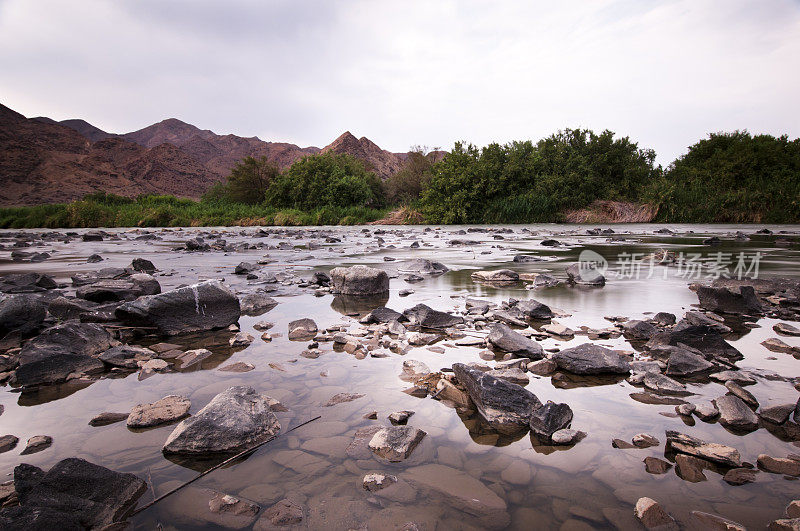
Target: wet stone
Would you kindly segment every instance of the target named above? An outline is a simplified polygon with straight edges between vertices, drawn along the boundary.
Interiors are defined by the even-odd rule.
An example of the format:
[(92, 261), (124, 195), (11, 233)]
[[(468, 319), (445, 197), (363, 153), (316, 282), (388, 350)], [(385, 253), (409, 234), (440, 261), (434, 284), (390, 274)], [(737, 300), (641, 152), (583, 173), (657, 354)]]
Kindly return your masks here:
[(130, 413), (122, 413), (104, 412), (99, 414), (94, 417), (89, 421), (89, 425), (95, 427), (103, 426), (115, 423), (120, 422), (127, 419)]
[(748, 406), (739, 397), (732, 395), (726, 395), (715, 400), (715, 403), (720, 412), (720, 417), (719, 421), (722, 425), (735, 430), (752, 431), (758, 429), (758, 418)]
[(414, 427), (408, 426), (394, 426), (382, 428), (374, 434), (368, 445), (374, 454), (391, 462), (398, 462), (406, 459), (425, 436), (426, 432)]
[(19, 438), (13, 435), (8, 434), (6, 435), (0, 436), (0, 454), (11, 450), (15, 448), (19, 442)]
[(153, 403), (143, 404), (139, 404), (132, 409), (127, 419), (127, 426), (130, 428), (144, 428), (158, 425), (178, 420), (187, 416), (191, 405), (190, 400), (184, 397), (176, 395), (169, 395)]
[(668, 462), (659, 458), (649, 456), (644, 459), (645, 467), (646, 471), (651, 474), (661, 475), (666, 473), (673, 466)]
[(636, 502), (635, 509), (635, 515), (646, 529), (664, 531), (673, 530), (677, 531), (679, 528), (675, 521), (654, 499), (643, 497)]
[(731, 485), (738, 486), (753, 482), (756, 480), (757, 470), (744, 468), (734, 468), (725, 473), (723, 480)]
[(37, 435), (28, 439), (26, 446), (20, 455), (26, 455), (40, 452), (50, 447), (53, 443), (53, 438), (49, 436), (43, 435)]

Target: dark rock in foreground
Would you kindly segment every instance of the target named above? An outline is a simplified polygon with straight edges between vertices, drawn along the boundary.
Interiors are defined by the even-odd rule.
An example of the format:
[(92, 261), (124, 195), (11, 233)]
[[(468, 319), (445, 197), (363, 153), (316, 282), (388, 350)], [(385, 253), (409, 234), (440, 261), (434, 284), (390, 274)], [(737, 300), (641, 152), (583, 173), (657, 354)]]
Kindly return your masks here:
[(169, 436), (163, 448), (164, 453), (197, 455), (227, 453), (237, 452), (251, 447), (278, 433), (280, 426), (278, 420), (270, 408), (270, 398), (259, 394), (251, 387), (237, 386), (230, 388), (214, 397), (211, 402), (191, 417), (181, 422)]
[(458, 380), (466, 389), (469, 396), (475, 404), (478, 411), (489, 424), (500, 433), (512, 434), (529, 427), (532, 411), (542, 405), (539, 399), (531, 392), (520, 386), (484, 373), (460, 363), (455, 363), (453, 367), (454, 374)]
[(225, 286), (215, 280), (201, 283), (165, 292), (160, 294), (141, 297), (134, 301), (123, 304), (116, 309), (116, 316), (124, 322), (140, 326), (156, 327), (161, 334), (170, 335), (223, 328), (237, 322), (241, 314), (239, 299)]
[(9, 529), (31, 529), (71, 529), (98, 528), (119, 520), (146, 490), (146, 483), (132, 474), (119, 473), (78, 458), (68, 458), (59, 462), (47, 472), (27, 464), (18, 465), (14, 471), (14, 484), (21, 507), (0, 511), (0, 528)]
[(727, 287), (717, 287), (698, 285), (694, 285), (693, 288), (697, 294), (699, 301), (701, 307), (709, 311), (736, 314), (757, 315), (763, 312), (762, 307), (753, 287), (743, 285), (739, 287), (738, 291)]
[(18, 331), (22, 334), (28, 334), (39, 328), (46, 316), (46, 309), (45, 305), (37, 295), (14, 295), (0, 302), (0, 338), (12, 331)]

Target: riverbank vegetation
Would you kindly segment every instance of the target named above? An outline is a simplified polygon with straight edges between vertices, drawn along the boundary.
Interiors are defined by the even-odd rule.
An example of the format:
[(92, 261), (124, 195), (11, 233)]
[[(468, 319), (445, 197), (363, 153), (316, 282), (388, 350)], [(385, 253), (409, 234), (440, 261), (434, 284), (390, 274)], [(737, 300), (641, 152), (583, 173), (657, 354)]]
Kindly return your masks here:
[(713, 134), (691, 146), (686, 153), (664, 169), (655, 164), (655, 152), (609, 131), (566, 130), (536, 142), (525, 141), (502, 144), (493, 143), (482, 148), (458, 142), (449, 153), (416, 148), (409, 153), (402, 169), (383, 183), (354, 156), (328, 153), (304, 157), (282, 172), (265, 158), (247, 158), (237, 164), (226, 181), (215, 185), (198, 201), (167, 196), (124, 197), (98, 192), (73, 203), (0, 208), (0, 228), (36, 228), (270, 225), (327, 225), (376, 223), (506, 223), (579, 222), (594, 223), (655, 221), (696, 223), (731, 222), (800, 223), (800, 140), (738, 132)]

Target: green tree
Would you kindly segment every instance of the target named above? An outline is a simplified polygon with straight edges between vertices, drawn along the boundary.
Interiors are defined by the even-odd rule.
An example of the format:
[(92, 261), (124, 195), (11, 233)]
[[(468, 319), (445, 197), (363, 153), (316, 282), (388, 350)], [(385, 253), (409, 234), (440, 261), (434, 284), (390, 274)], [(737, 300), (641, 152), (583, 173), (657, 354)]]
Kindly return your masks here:
[(228, 177), (225, 184), (217, 183), (204, 195), (204, 199), (223, 199), (233, 202), (248, 204), (259, 204), (263, 202), (270, 184), (279, 176), (281, 170), (264, 156), (259, 159), (249, 156), (236, 164)]
[(375, 208), (382, 207), (385, 201), (381, 183), (373, 173), (366, 171), (361, 161), (349, 155), (328, 153), (303, 157), (297, 161), (285, 172), (275, 179), (266, 194), (266, 201), (269, 205), (281, 208), (294, 208), (302, 210), (311, 210), (327, 206), (348, 207), (362, 206)]
[(384, 186), (387, 201), (394, 205), (406, 205), (418, 200), (424, 188), (431, 177), (433, 165), (438, 154), (438, 148), (429, 149), (425, 146), (413, 146), (410, 151), (400, 170), (385, 181)]

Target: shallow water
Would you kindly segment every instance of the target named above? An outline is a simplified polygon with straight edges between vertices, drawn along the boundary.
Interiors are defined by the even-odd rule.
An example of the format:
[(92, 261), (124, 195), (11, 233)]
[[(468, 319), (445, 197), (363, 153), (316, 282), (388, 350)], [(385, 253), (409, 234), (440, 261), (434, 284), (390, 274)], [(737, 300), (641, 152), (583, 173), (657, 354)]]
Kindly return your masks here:
[[(752, 485), (730, 486), (717, 473), (705, 470), (707, 480), (694, 484), (680, 478), (673, 468), (661, 476), (647, 473), (642, 460), (649, 455), (664, 458), (664, 430), (675, 430), (738, 448), (744, 460), (753, 463), (761, 452), (781, 458), (799, 449), (762, 428), (743, 436), (695, 418), (690, 425), (674, 415), (674, 405), (645, 405), (630, 396), (644, 390), (621, 379), (555, 379), (532, 376), (527, 388), (544, 401), (567, 402), (575, 412), (572, 427), (589, 435), (569, 449), (543, 446), (526, 434), (513, 440), (485, 432), (477, 418), (463, 418), (442, 402), (402, 393), (410, 385), (399, 378), (404, 359), (418, 359), (437, 370), (459, 362), (482, 362), (476, 347), (456, 347), (452, 341), (440, 341), (444, 355), (420, 347), (384, 358), (357, 359), (322, 342), (318, 360), (299, 356), (308, 342), (290, 342), (285, 337), (289, 320), (311, 316), (321, 329), (342, 325), (358, 329), (357, 319), (343, 314), (365, 309), (329, 295), (320, 297), (291, 285), (253, 283), (251, 287), (277, 287), (278, 306), (262, 316), (241, 318), (241, 329), (259, 337), (252, 324), (264, 319), (276, 323), (271, 332), (284, 334), (267, 343), (258, 339), (244, 350), (227, 347), (230, 331), (168, 340), (188, 348), (203, 346), (215, 352), (197, 371), (156, 374), (140, 382), (135, 374), (47, 388), (32, 394), (20, 394), (5, 386), (0, 393), (0, 404), (5, 405), (0, 431), (20, 437), (20, 447), (0, 455), (0, 471), (9, 475), (20, 461), (47, 468), (61, 459), (75, 455), (115, 470), (131, 472), (151, 482), (156, 496), (208, 466), (208, 462), (170, 460), (160, 450), (174, 425), (133, 432), (123, 422), (103, 427), (88, 427), (88, 420), (102, 411), (125, 412), (138, 403), (152, 402), (172, 393), (190, 397), (194, 414), (216, 394), (233, 385), (248, 385), (281, 401), (290, 411), (277, 414), (284, 430), (319, 414), (322, 418), (264, 446), (247, 459), (212, 473), (195, 484), (253, 500), (265, 508), (287, 496), (306, 507), (302, 527), (319, 529), (396, 528), (412, 520), (429, 529), (483, 528), (488, 523), (457, 508), (447, 496), (429, 495), (407, 503), (380, 501), (361, 487), (363, 475), (373, 470), (403, 477), (405, 470), (436, 462), (466, 472), (496, 493), (507, 505), (511, 529), (550, 528), (634, 528), (633, 505), (640, 496), (653, 497), (684, 526), (694, 526), (690, 511), (712, 512), (757, 529), (782, 516), (787, 502), (800, 497), (800, 483), (761, 471)], [(654, 225), (613, 225), (614, 235), (588, 236), (585, 230), (596, 226), (514, 225), (496, 241), (491, 233), (456, 234), (470, 227), (447, 227), (424, 232), (425, 227), (384, 227), (382, 248), (359, 227), (290, 229), (292, 234), (253, 238), (256, 228), (159, 230), (161, 241), (130, 241), (125, 230), (109, 230), (124, 236), (118, 241), (57, 243), (25, 250), (50, 251), (53, 257), (37, 264), (10, 261), (10, 250), (0, 250), (0, 273), (41, 271), (67, 284), (74, 273), (130, 264), (132, 257), (149, 258), (161, 271), (155, 275), (164, 290), (210, 278), (222, 278), (235, 289), (244, 290), (249, 282), (231, 272), (240, 261), (273, 260), (260, 271), (288, 272), (302, 278), (338, 265), (369, 264), (395, 274), (402, 259), (427, 258), (445, 263), (452, 271), (414, 284), (393, 277), (387, 306), (400, 311), (422, 302), (443, 311), (463, 311), (465, 297), (477, 297), (498, 303), (509, 298), (533, 298), (571, 315), (555, 320), (577, 331), (582, 325), (600, 329), (611, 325), (603, 316), (622, 315), (635, 320), (663, 310), (681, 316), (698, 301), (685, 279), (674, 268), (655, 267), (650, 278), (609, 277), (606, 287), (526, 289), (525, 282), (496, 288), (472, 281), (472, 270), (508, 268), (520, 272), (550, 272), (557, 277), (588, 248), (614, 261), (619, 253), (649, 253), (659, 249), (701, 254), (709, 262), (718, 253), (762, 253), (759, 276), (800, 276), (800, 247), (775, 247), (778, 230), (797, 240), (797, 226), (770, 226), (774, 236), (752, 235), (762, 226), (720, 225), (669, 225), (676, 235), (654, 234)], [(729, 342), (746, 356), (737, 366), (759, 372), (758, 384), (746, 388), (765, 406), (797, 401), (792, 379), (800, 375), (800, 359), (767, 350), (759, 343), (774, 336), (772, 319), (761, 319), (755, 329), (737, 327)], [(387, 414), (405, 409), (416, 411), (408, 423), (428, 433), (406, 462), (393, 464), (347, 458), (345, 450), (357, 428), (387, 423)], [(134, 528), (216, 528), (197, 520), (180, 494), (134, 517)], [(286, 243), (299, 248), (195, 253), (173, 250), (190, 236), (216, 232), (229, 242)], [(661, 440), (659, 447), (625, 450), (611, 448), (612, 437), (626, 440), (644, 431)], [(718, 398), (727, 391), (719, 382), (688, 383), (689, 401)], [(25, 439), (42, 433), (54, 437), (53, 447), (29, 456), (19, 456)], [(364, 398), (326, 408), (322, 405), (338, 392), (364, 393)], [(222, 363), (251, 362), (257, 369), (241, 374), (216, 371)], [(327, 244), (302, 236), (316, 231), (342, 238), (342, 243)], [(588, 340), (580, 335), (571, 341), (543, 340), (543, 348), (574, 346)], [(622, 337), (597, 343), (632, 351), (637, 348)], [(545, 257), (545, 262), (515, 263), (512, 256), (522, 253)], [(713, 233), (724, 239), (721, 246), (704, 246), (701, 241)], [(734, 241), (730, 235), (738, 229), (753, 237), (747, 242)], [(540, 246), (541, 240), (553, 237), (566, 245), (553, 248)], [(97, 264), (85, 264), (89, 254), (100, 253), (106, 260)], [(477, 241), (467, 246), (451, 246), (446, 243), (455, 238)], [(800, 338), (781, 337), (788, 344), (800, 347)], [(378, 421), (363, 419), (364, 413), (378, 411)], [(400, 298), (399, 290), (412, 287), (416, 293)], [(140, 498), (140, 505), (152, 500), (152, 491)], [(408, 248), (416, 240), (422, 247)]]

